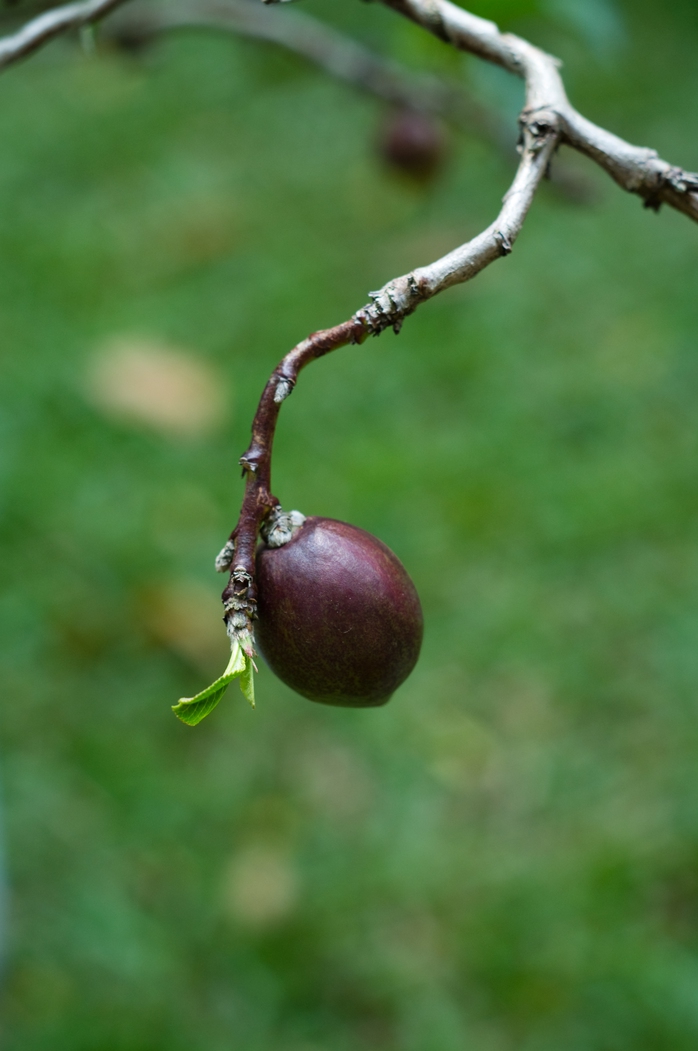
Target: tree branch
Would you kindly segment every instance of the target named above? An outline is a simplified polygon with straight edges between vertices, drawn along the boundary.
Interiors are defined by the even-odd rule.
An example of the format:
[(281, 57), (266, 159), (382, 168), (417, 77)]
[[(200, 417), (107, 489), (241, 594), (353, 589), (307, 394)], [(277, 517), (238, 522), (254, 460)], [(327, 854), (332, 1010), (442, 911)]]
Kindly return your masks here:
[(136, 3), (107, 22), (105, 31), (113, 36), (123, 33), (147, 37), (159, 32), (181, 28), (207, 28), (226, 31), (271, 43), (293, 52), (337, 78), (396, 106), (444, 118), (463, 130), (483, 136), (509, 160), (513, 154), (513, 136), (497, 113), (472, 97), (456, 84), (449, 84), (435, 77), (416, 73), (378, 54), (317, 19), (299, 11), (272, 12), (249, 0), (180, 0), (172, 5), (159, 2)]
[(273, 12), (247, 0), (182, 0), (165, 6), (160, 2), (138, 3), (111, 24), (117, 28), (124, 26), (143, 29), (145, 33), (177, 28), (204, 27), (228, 31), (275, 44), (292, 51), (334, 76), (392, 103), (430, 112), (442, 112), (446, 102), (447, 88), (432, 78), (412, 75), (398, 65), (380, 56), (313, 17), (298, 11)]
[(13, 34), (0, 38), (0, 69), (20, 60), (68, 30), (95, 23), (126, 1), (124, 0), (80, 0), (45, 12), (32, 19)]

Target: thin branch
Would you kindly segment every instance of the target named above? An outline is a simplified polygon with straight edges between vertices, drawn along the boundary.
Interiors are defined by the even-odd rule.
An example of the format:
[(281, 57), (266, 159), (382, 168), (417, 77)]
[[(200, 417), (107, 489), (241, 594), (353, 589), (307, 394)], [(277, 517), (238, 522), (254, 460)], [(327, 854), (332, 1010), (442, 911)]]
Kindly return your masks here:
[(393, 103), (431, 112), (441, 112), (445, 104), (446, 88), (431, 78), (414, 76), (398, 65), (380, 56), (313, 17), (298, 11), (273, 12), (247, 0), (185, 0), (165, 7), (160, 3), (139, 4), (128, 14), (143, 19), (145, 28), (158, 29), (203, 26), (226, 30), (281, 46), (296, 53), (338, 78)]
[(512, 133), (495, 111), (482, 104), (457, 85), (413, 71), (374, 52), (318, 19), (298, 11), (272, 11), (247, 0), (182, 0), (166, 5), (160, 2), (134, 3), (106, 24), (105, 32), (116, 36), (121, 32), (146, 37), (163, 31), (181, 28), (206, 28), (226, 31), (271, 43), (293, 52), (337, 78), (397, 106), (444, 118), (463, 130), (486, 137), (509, 160), (514, 154)]
[(68, 30), (77, 28), (97, 22), (126, 1), (124, 0), (80, 0), (82, 1), (54, 8), (39, 15), (28, 22), (16, 32), (0, 39), (0, 69), (20, 60)]
[(404, 318), (420, 304), (451, 285), (469, 280), (496, 259), (510, 253), (557, 144), (559, 135), (555, 115), (539, 111), (535, 116), (522, 120), (521, 160), (516, 176), (497, 219), (480, 235), (436, 262), (394, 280), (379, 291), (371, 294), (371, 302), (358, 311), (347, 321), (333, 328), (314, 333), (287, 354), (273, 373), (264, 390), (253, 424), (251, 445), (240, 460), (247, 481), (240, 520), (216, 562), (218, 571), (230, 570), (230, 580), (222, 595), (231, 642), (238, 641), (249, 655), (253, 655), (253, 623), (256, 611), (255, 550), (259, 532), (265, 520), (279, 505), (271, 490), (271, 463), (274, 434), (281, 404), (294, 388), (300, 371), (311, 361), (345, 345), (362, 343), (369, 335), (377, 335), (390, 326), (398, 333)]

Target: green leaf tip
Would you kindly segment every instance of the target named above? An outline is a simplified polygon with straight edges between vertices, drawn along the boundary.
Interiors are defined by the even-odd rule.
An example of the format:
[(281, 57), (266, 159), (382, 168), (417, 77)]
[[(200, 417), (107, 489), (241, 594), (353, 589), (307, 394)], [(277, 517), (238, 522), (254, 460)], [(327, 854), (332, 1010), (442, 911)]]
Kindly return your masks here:
[(250, 704), (252, 708), (255, 708), (254, 675), (252, 658), (246, 657), (246, 666), (240, 677), (240, 687), (243, 694)]
[(209, 686), (192, 698), (181, 698), (172, 710), (181, 721), (191, 726), (197, 725), (217, 706), (228, 686), (235, 678), (239, 678), (241, 691), (254, 709), (255, 705), (253, 673), (253, 660), (243, 652), (238, 642), (234, 642), (229, 663), (224, 673)]

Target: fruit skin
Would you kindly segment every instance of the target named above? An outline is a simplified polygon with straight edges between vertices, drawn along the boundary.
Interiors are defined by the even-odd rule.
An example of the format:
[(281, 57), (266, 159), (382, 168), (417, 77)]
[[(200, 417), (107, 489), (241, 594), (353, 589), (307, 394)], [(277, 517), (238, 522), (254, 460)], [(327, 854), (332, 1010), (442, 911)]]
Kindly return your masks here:
[(423, 634), (423, 616), (417, 592), (403, 565), (386, 545), (364, 530), (341, 521), (309, 516), (290, 542), (279, 548), (260, 547), (257, 553), (258, 617), (255, 632), (258, 648), (274, 673), (296, 692), (315, 702), (346, 707), (372, 707), (384, 704), (412, 670), (418, 658)]

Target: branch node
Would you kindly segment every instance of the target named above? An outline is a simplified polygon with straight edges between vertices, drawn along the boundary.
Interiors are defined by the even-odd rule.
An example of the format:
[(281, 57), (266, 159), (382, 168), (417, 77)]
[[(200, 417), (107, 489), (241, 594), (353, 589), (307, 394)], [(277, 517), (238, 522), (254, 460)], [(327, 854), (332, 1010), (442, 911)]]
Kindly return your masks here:
[(240, 457), (239, 463), (243, 469), (243, 478), (246, 472), (253, 474), (257, 472), (258, 466), (257, 462), (251, 459), (245, 454)]
[(551, 135), (558, 134), (560, 126), (560, 118), (558, 113), (549, 107), (538, 107), (534, 109), (524, 109), (519, 116), (520, 134), (517, 149), (521, 155), (526, 150), (537, 154), (547, 143)]
[(678, 193), (685, 193), (698, 191), (698, 173), (687, 172), (681, 168), (672, 166), (668, 168), (663, 177), (663, 181)]
[(296, 510), (288, 512), (284, 512), (281, 507), (277, 505), (271, 512), (262, 526), (260, 532), (267, 547), (276, 548), (283, 546), (290, 541), (306, 520), (306, 516)]
[(406, 316), (412, 313), (423, 300), (429, 298), (431, 292), (427, 289), (423, 289), (412, 272), (390, 282), (378, 291), (368, 292), (373, 302), (360, 310), (355, 316), (362, 321), (372, 335), (377, 336), (390, 326), (398, 334)]
[(235, 543), (232, 537), (227, 540), (215, 560), (215, 568), (216, 572), (225, 572), (230, 569), (234, 557)]
[(278, 404), (282, 403), (292, 392), (295, 385), (295, 381), (288, 377), (279, 378), (274, 396), (274, 402)]
[(505, 233), (497, 229), (494, 234), (495, 238), (496, 239), (502, 256), (506, 256), (514, 250), (511, 242)]
[(232, 576), (232, 581), (236, 584), (241, 584), (245, 587), (249, 587), (252, 582), (252, 576), (243, 565), (238, 565), (233, 569)]

